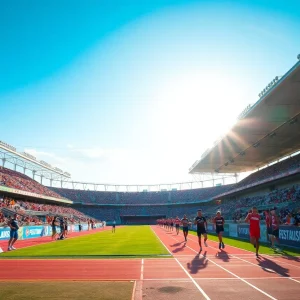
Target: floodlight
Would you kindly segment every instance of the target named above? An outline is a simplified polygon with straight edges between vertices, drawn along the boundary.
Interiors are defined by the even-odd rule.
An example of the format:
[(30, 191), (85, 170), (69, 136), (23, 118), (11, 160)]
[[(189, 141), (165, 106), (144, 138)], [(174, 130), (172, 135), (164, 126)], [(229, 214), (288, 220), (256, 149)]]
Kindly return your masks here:
[(298, 54), (297, 59), (300, 60), (300, 54)]
[(277, 77), (276, 75), (275, 80), (278, 81), (278, 76)]

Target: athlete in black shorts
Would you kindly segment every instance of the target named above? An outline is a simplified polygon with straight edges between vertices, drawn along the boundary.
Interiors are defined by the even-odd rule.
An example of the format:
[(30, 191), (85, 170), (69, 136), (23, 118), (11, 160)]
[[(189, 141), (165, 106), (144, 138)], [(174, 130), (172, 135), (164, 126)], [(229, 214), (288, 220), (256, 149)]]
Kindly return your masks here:
[(184, 216), (181, 220), (181, 221), (183, 228), (183, 235), (184, 233), (185, 242), (187, 242), (187, 239), (189, 227), (189, 221), (187, 217), (186, 216), (185, 214)]
[(202, 211), (200, 208), (197, 213), (197, 217), (195, 218), (194, 223), (195, 224), (197, 225), (197, 232), (198, 240), (200, 248), (200, 252), (202, 251), (201, 236), (202, 234), (204, 237), (204, 244), (207, 248), (207, 242), (206, 244), (207, 238), (207, 222), (205, 217), (203, 216), (202, 215)]
[(218, 234), (219, 244), (219, 249), (221, 249), (221, 246), (224, 250), (225, 246), (222, 239), (222, 235), (224, 231), (224, 223), (225, 223), (224, 219), (221, 215), (221, 213), (222, 212), (218, 211), (215, 218), (214, 217), (214, 221), (216, 232), (217, 236)]

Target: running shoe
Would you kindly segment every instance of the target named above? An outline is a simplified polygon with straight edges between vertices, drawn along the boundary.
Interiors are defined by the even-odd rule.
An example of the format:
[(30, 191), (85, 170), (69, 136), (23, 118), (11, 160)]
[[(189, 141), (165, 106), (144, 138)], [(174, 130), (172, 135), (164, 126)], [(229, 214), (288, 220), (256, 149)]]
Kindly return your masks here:
[(16, 248), (12, 246), (11, 247), (12, 250), (16, 250)]

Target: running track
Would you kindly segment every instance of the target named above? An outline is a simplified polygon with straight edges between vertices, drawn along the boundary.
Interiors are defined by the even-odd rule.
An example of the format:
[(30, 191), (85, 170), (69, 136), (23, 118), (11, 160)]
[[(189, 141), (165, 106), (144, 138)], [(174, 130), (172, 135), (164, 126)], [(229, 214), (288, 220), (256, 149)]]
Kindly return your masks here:
[[(299, 299), (300, 291), (300, 258), (262, 255), (258, 260), (253, 253), (229, 246), (220, 251), (216, 242), (208, 241), (208, 248), (204, 247), (200, 254), (196, 235), (190, 235), (187, 244), (183, 243), (182, 232), (178, 236), (173, 232), (168, 232), (159, 227), (153, 226), (153, 231), (173, 256), (172, 258), (119, 259), (68, 259), (50, 260), (40, 259), (36, 260), (30, 259), (1, 259), (0, 281), (65, 280), (134, 280), (135, 284), (133, 299), (137, 300), (148, 299), (189, 299), (215, 299), (219, 298), (226, 299)], [(49, 242), (49, 237), (32, 241), (33, 245), (39, 242)], [(22, 247), (21, 242), (28, 243), (28, 241), (20, 241), (18, 246)], [(80, 234), (88, 234), (93, 232), (86, 232)], [(72, 236), (78, 235), (72, 232)]]

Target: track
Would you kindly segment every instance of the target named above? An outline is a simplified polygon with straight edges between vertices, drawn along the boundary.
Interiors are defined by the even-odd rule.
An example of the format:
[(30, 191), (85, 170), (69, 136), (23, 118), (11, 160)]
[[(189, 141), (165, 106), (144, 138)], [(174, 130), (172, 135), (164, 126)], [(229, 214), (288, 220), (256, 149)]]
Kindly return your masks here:
[(146, 299), (170, 299), (175, 300), (184, 298), (189, 299), (216, 299), (221, 297), (225, 299), (299, 299), (300, 287), (300, 260), (296, 258), (273, 257), (264, 255), (259, 259), (255, 257), (254, 253), (228, 246), (224, 250), (220, 251), (216, 242), (208, 241), (208, 247), (203, 247), (203, 251), (199, 254), (199, 248), (196, 236), (190, 235), (187, 244), (183, 243), (182, 232), (178, 236), (173, 232), (168, 232), (159, 227), (153, 226), (152, 229), (157, 236), (173, 256), (172, 258), (119, 259), (68, 259), (50, 260), (40, 259), (36, 260), (30, 259), (1, 259), (0, 281), (63, 280), (132, 280), (136, 281), (133, 299), (137, 300)]

